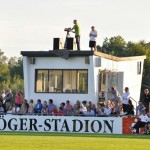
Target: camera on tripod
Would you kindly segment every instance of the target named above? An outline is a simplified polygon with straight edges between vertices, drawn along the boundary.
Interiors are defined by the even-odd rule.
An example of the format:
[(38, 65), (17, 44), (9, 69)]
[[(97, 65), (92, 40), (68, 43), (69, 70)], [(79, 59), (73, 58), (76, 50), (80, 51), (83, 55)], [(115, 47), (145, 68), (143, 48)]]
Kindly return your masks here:
[(64, 31), (70, 32), (71, 30), (71, 28), (65, 28)]

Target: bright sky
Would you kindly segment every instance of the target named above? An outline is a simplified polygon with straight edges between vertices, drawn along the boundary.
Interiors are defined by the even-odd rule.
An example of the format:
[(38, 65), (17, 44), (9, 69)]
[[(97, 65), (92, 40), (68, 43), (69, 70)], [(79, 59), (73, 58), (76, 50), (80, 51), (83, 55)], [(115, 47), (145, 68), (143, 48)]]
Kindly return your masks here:
[[(97, 44), (102, 45), (102, 43), (107, 36), (109, 38), (114, 36), (121, 35), (126, 41), (130, 41), (137, 42), (141, 40), (150, 41), (150, 0), (0, 0), (0, 48), (4, 53), (4, 55), (9, 57), (14, 56), (20, 56), (20, 51), (49, 50), (53, 50), (53, 38), (56, 37), (65, 38), (66, 33), (64, 31), (64, 27), (73, 27), (73, 20), (77, 19), (80, 25), (81, 29), (81, 50), (89, 50), (88, 44), (89, 38), (89, 33), (93, 24), (98, 32)], [(73, 32), (70, 36), (74, 36)]]

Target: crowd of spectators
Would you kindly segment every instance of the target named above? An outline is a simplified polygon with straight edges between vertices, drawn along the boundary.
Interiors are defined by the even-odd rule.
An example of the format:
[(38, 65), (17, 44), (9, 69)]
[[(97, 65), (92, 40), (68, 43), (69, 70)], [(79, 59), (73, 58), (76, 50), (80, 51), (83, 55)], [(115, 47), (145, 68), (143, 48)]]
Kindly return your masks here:
[[(128, 86), (127, 88), (126, 86), (122, 96), (120, 96), (119, 92), (114, 88), (116, 87), (112, 87), (110, 92), (113, 96), (113, 98), (112, 99), (103, 101), (99, 101), (95, 104), (90, 101), (85, 100), (81, 101), (82, 100), (76, 100), (75, 104), (71, 104), (69, 100), (67, 100), (63, 102), (58, 106), (56, 106), (54, 102), (53, 104), (53, 99), (50, 99), (47, 101), (42, 102), (41, 99), (36, 100), (36, 104), (34, 99), (30, 99), (29, 101), (25, 99), (22, 91), (19, 91), (13, 96), (10, 89), (5, 90), (7, 91), (2, 90), (0, 94), (0, 113), (5, 113), (20, 114), (29, 114), (31, 115), (36, 114), (49, 115), (66, 116), (74, 116), (72, 115), (79, 116), (115, 116), (126, 115), (130, 116), (135, 115), (140, 115), (143, 110), (148, 111), (149, 110), (148, 105), (150, 101), (150, 96), (148, 88), (144, 90), (144, 100), (138, 102), (138, 105), (135, 109), (130, 98), (131, 97)], [(13, 97), (14, 97), (14, 101), (13, 102)]]

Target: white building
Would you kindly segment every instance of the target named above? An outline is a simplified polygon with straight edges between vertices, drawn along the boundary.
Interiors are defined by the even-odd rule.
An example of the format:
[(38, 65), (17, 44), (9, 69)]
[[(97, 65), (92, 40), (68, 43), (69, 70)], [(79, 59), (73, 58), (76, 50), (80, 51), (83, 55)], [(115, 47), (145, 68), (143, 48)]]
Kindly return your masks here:
[(118, 91), (122, 94), (125, 87), (129, 87), (130, 92), (133, 98), (137, 101), (139, 100), (140, 96), (141, 85), (143, 68), (145, 56), (125, 57), (117, 57), (109, 55), (104, 53), (89, 51), (71, 51), (56, 50), (52, 51), (22, 51), (21, 53), (23, 57), (24, 76), (25, 98), (30, 100), (31, 98), (35, 100), (39, 99), (48, 101), (49, 99), (53, 99), (55, 104), (58, 106), (61, 102), (66, 102), (68, 99), (73, 104), (78, 100), (82, 100), (93, 101), (93, 103), (97, 103), (100, 94), (104, 93), (106, 99), (110, 99), (112, 95), (110, 93), (111, 86), (115, 86)]

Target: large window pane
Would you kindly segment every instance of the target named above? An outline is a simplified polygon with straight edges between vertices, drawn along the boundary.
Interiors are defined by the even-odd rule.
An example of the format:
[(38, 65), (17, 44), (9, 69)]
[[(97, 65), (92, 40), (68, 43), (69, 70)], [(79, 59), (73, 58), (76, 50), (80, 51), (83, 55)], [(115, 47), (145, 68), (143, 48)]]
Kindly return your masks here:
[(48, 92), (48, 71), (46, 70), (38, 70), (37, 72), (36, 87), (36, 92)]
[(62, 70), (50, 70), (49, 73), (49, 92), (62, 92)]
[(77, 89), (78, 93), (87, 93), (88, 91), (88, 83), (87, 70), (78, 70), (77, 81), (78, 81), (77, 84)]
[(63, 92), (68, 93), (76, 93), (76, 88), (77, 90), (76, 85), (76, 78), (77, 80), (76, 76), (77, 72), (76, 70), (64, 70), (63, 73)]

